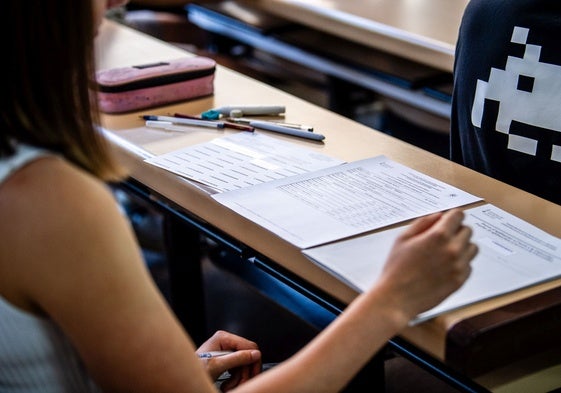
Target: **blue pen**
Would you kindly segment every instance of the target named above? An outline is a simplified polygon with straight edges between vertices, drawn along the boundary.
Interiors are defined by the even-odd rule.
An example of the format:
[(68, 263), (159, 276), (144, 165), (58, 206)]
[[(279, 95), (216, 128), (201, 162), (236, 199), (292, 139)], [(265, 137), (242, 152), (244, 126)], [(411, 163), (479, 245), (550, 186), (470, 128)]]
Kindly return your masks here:
[(286, 127), (280, 126), (269, 122), (261, 121), (250, 121), (249, 124), (250, 126), (261, 129), (293, 136), (319, 141), (325, 140), (325, 136), (321, 134), (306, 131), (302, 131), (297, 129)]
[(226, 355), (233, 353), (233, 351), (208, 351), (210, 352), (205, 352), (199, 353), (197, 354), (199, 358), (205, 358), (203, 359), (218, 357)]

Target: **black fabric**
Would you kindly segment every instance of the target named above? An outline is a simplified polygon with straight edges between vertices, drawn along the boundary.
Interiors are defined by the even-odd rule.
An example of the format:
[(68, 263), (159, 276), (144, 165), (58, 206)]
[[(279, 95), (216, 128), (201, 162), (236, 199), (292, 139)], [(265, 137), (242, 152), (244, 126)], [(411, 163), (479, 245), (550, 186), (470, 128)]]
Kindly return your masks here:
[[(552, 201), (561, 205), (561, 106), (561, 0), (472, 0), (467, 6), (460, 29), (455, 60), (451, 128), (451, 159), (459, 163)], [(472, 119), (472, 111), (482, 110), (481, 122)]]

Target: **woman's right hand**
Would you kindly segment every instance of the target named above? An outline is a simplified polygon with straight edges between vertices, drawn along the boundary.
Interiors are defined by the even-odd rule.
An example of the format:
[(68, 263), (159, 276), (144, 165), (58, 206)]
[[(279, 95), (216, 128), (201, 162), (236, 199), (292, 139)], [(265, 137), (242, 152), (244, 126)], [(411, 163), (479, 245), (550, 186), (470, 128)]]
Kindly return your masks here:
[(463, 224), (464, 215), (458, 208), (442, 213), (438, 213), (418, 219), (397, 239), (390, 253), (378, 285), (382, 285), (388, 295), (388, 301), (394, 303), (395, 307), (403, 312), (408, 320), (438, 304), (462, 285), (469, 276), (471, 272), (470, 262), (478, 252), (477, 246), (470, 242), (472, 233), (471, 229)]
[(256, 343), (231, 333), (224, 331), (218, 331), (197, 349), (197, 353), (213, 351), (231, 350), (233, 353), (218, 357), (207, 359), (202, 359), (205, 368), (213, 380), (216, 380), (220, 375), (226, 371), (230, 372), (230, 378), (220, 386), (222, 391), (227, 391), (245, 382), (260, 373), (261, 369), (261, 354)]

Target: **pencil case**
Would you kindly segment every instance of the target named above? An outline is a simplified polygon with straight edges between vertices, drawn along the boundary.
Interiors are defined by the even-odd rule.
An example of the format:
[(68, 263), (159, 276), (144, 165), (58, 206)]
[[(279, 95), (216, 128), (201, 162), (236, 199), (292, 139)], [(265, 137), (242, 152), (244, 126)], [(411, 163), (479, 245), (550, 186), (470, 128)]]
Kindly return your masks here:
[(175, 59), (170, 61), (103, 70), (97, 72), (96, 77), (98, 85), (98, 100), (100, 110), (107, 113), (120, 113), (158, 106), (209, 95), (213, 94), (214, 88), (214, 76), (216, 63), (212, 59), (200, 56)]

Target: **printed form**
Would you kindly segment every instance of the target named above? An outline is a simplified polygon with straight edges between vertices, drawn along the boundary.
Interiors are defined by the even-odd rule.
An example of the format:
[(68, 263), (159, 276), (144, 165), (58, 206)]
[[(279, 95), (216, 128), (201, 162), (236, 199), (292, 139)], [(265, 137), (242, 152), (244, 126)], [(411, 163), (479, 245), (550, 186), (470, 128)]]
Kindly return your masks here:
[(300, 248), (307, 248), (373, 230), (413, 218), (482, 200), (477, 197), (393, 161), (383, 156), (372, 158), (261, 184), (251, 187), (214, 195), (214, 199), (247, 218), (255, 222)]
[[(561, 240), (490, 204), (465, 210), (465, 224), (473, 229), (473, 242), (479, 246), (479, 252), (472, 262), (472, 274), (460, 289), (434, 308), (418, 316), (414, 322), (418, 323), (443, 313), (469, 304), (513, 291), (561, 276)], [(388, 255), (395, 240), (406, 227), (402, 227), (302, 251), (306, 256), (319, 265), (359, 291), (365, 291), (371, 287), (380, 275)]]
[(240, 132), (231, 135), (147, 159), (146, 162), (209, 186), (220, 192), (229, 191), (311, 171), (342, 164), (344, 161), (330, 157), (312, 150), (308, 149), (255, 132)]

